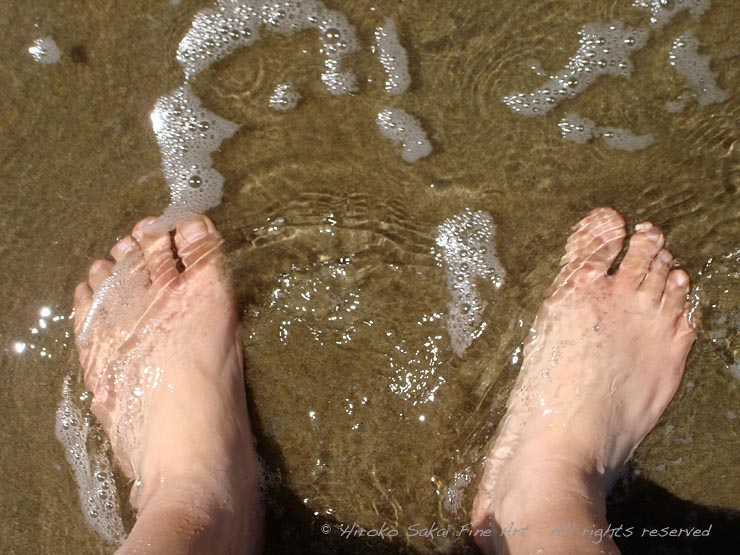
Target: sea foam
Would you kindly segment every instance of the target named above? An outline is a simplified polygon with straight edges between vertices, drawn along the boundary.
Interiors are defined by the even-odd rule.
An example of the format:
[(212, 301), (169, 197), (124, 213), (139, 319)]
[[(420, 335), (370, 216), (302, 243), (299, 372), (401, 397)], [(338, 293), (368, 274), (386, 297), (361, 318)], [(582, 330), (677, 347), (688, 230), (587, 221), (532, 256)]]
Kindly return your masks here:
[(355, 32), (343, 14), (326, 8), (322, 3), (312, 0), (299, 0), (282, 2), (250, 0), (218, 0), (214, 7), (201, 10), (195, 16), (191, 27), (178, 46), (177, 57), (188, 79), (207, 68), (215, 62), (221, 60), (240, 47), (250, 45), (259, 39), (261, 32), (289, 33), (309, 29), (318, 29), (325, 68), (321, 78), (331, 94), (343, 94), (356, 90), (356, 79), (353, 73), (341, 71), (341, 60), (344, 55), (359, 50)]
[(202, 107), (201, 102), (187, 83), (156, 100), (151, 116), (152, 125), (161, 154), (163, 173), (170, 190), (170, 203), (160, 220), (160, 224), (172, 228), (178, 222), (216, 206), (221, 203), (224, 178), (213, 166), (211, 154), (220, 148), (221, 143), (237, 131), (237, 125)]
[(503, 284), (506, 273), (498, 258), (494, 244), (495, 228), (491, 215), (487, 212), (465, 209), (462, 213), (447, 219), (437, 229), (436, 244), (441, 248), (441, 260), (445, 267), (449, 292), (451, 297), (448, 307), (447, 328), (454, 353), (459, 357), (485, 329), (485, 323), (481, 323), (485, 303), (480, 297), (476, 280), (487, 280), (497, 289)]
[(384, 69), (387, 76), (384, 87), (386, 93), (392, 95), (400, 95), (409, 88), (411, 80), (408, 65), (408, 57), (406, 51), (400, 44), (394, 20), (388, 19), (383, 26), (376, 29), (375, 36), (380, 62)]
[(644, 149), (654, 141), (654, 137), (650, 134), (638, 135), (627, 129), (617, 127), (599, 126), (593, 121), (574, 113), (568, 113), (560, 122), (558, 126), (564, 139), (581, 144), (585, 143), (595, 138), (602, 138), (607, 145), (615, 149), (633, 151)]
[[(710, 70), (710, 60), (709, 56), (698, 54), (699, 41), (690, 31), (674, 39), (669, 55), (669, 63), (682, 76), (686, 79), (694, 90), (699, 106), (704, 107), (711, 104), (723, 102), (730, 97), (729, 92), (719, 88), (716, 82), (716, 75)], [(684, 105), (684, 98), (679, 99), (668, 104), (667, 110), (671, 112), (680, 111)]]
[(587, 24), (579, 31), (580, 43), (578, 50), (569, 60), (563, 69), (534, 91), (529, 93), (515, 93), (504, 97), (503, 102), (515, 113), (530, 116), (542, 116), (564, 100), (576, 97), (600, 77), (605, 75), (629, 77), (632, 71), (630, 55), (645, 45), (648, 34), (645, 29), (627, 28), (620, 22), (614, 22), (610, 24)]
[(83, 417), (81, 410), (74, 401), (71, 391), (71, 379), (68, 375), (63, 382), (62, 398), (56, 412), (55, 435), (65, 449), (65, 457), (73, 471), (78, 487), (80, 501), (86, 520), (93, 529), (109, 543), (120, 544), (125, 540), (126, 535), (122, 521), (115, 482), (107, 455), (107, 441), (97, 449), (88, 449), (88, 438), (90, 434), (90, 421)]
[(269, 100), (269, 107), (276, 111), (286, 111), (294, 109), (298, 104), (302, 96), (296, 91), (292, 82), (288, 81), (288, 82), (278, 84), (275, 88)]
[(387, 138), (402, 146), (401, 156), (407, 162), (412, 163), (432, 153), (432, 147), (426, 134), (418, 120), (400, 108), (385, 107), (378, 114), (376, 120), (380, 133)]
[(683, 11), (688, 10), (693, 17), (697, 18), (709, 8), (711, 0), (634, 0), (633, 6), (637, 8), (650, 13), (650, 22), (657, 27), (661, 27), (667, 24), (674, 16)]

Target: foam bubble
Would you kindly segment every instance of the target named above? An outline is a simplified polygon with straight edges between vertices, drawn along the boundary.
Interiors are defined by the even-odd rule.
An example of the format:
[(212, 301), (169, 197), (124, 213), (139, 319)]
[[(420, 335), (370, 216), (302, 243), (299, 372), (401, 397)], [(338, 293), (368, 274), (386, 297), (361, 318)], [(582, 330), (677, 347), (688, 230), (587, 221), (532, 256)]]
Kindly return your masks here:
[(445, 266), (450, 299), (447, 326), (454, 352), (460, 357), (485, 328), (481, 321), (485, 303), (481, 300), (476, 283), (476, 278), (488, 281), (498, 288), (502, 285), (505, 278), (505, 271), (498, 258), (494, 244), (495, 227), (491, 216), (488, 212), (465, 210), (461, 213), (446, 220), (438, 227), (436, 242), (441, 249), (441, 257)]
[(222, 141), (232, 136), (238, 129), (237, 125), (204, 108), (189, 86), (185, 84), (157, 100), (151, 115), (152, 125), (161, 154), (163, 172), (170, 190), (170, 204), (159, 221), (172, 229), (177, 222), (221, 204), (224, 177), (212, 166), (211, 154), (220, 148)]
[(153, 289), (149, 287), (149, 273), (145, 268), (143, 255), (139, 252), (129, 255), (124, 259), (116, 263), (112, 274), (102, 281), (94, 297), (90, 308), (82, 325), (78, 338), (81, 345), (87, 346), (91, 339), (91, 334), (106, 335), (113, 336), (115, 330), (124, 329), (132, 331), (135, 324), (152, 301)]
[(472, 480), (472, 472), (469, 467), (460, 471), (456, 471), (451, 482), (447, 487), (443, 501), (443, 505), (446, 511), (456, 515), (463, 507), (463, 501), (466, 488), (468, 487)]
[(395, 22), (391, 19), (387, 19), (383, 26), (376, 29), (375, 34), (376, 43), (379, 54), (380, 62), (384, 69), (387, 76), (384, 88), (386, 93), (392, 95), (400, 95), (408, 89), (411, 80), (408, 68), (408, 59), (406, 51), (401, 45), (398, 37)]
[(62, 398), (56, 412), (55, 435), (64, 448), (66, 460), (72, 469), (78, 486), (80, 501), (87, 522), (106, 542), (117, 544), (122, 544), (126, 537), (119, 507), (118, 495), (110, 463), (106, 454), (107, 442), (97, 449), (88, 450), (87, 442), (90, 432), (90, 418), (84, 418), (81, 409), (76, 405), (71, 392), (71, 379), (68, 375), (63, 382)]
[(595, 138), (602, 138), (607, 145), (615, 149), (633, 151), (644, 149), (654, 141), (654, 137), (650, 134), (642, 135), (637, 135), (627, 129), (615, 127), (599, 126), (593, 121), (574, 113), (570, 113), (560, 120), (558, 126), (564, 139), (578, 143), (583, 144)]
[(295, 108), (298, 104), (302, 96), (295, 90), (292, 82), (288, 81), (288, 82), (279, 84), (275, 87), (274, 91), (269, 100), (269, 107), (274, 110), (279, 111), (287, 111)]
[(698, 317), (701, 321), (703, 335), (710, 340), (717, 354), (724, 363), (729, 374), (740, 381), (740, 309), (734, 295), (740, 285), (740, 248), (724, 255), (710, 258), (698, 275), (691, 293), (689, 317), (693, 321)]
[[(711, 104), (723, 102), (729, 98), (729, 92), (719, 88), (716, 82), (716, 75), (710, 70), (710, 60), (709, 56), (698, 54), (699, 42), (695, 36), (690, 31), (674, 39), (668, 58), (670, 65), (689, 82), (695, 92), (699, 106), (704, 107)], [(684, 98), (677, 101), (669, 102), (665, 108), (670, 112), (680, 111), (684, 105)]]
[(675, 15), (682, 11), (689, 10), (692, 16), (696, 18), (705, 12), (710, 6), (710, 0), (634, 0), (633, 6), (644, 11), (648, 11), (651, 15), (650, 22), (657, 27), (661, 27), (668, 23)]
[(49, 37), (38, 38), (34, 40), (33, 45), (28, 48), (28, 51), (34, 61), (44, 64), (54, 64), (59, 62), (62, 54), (53, 38), (49, 36)]
[(515, 113), (530, 116), (540, 116), (545, 114), (563, 100), (576, 97), (600, 77), (606, 75), (629, 77), (633, 68), (629, 56), (645, 45), (648, 33), (643, 29), (625, 28), (619, 21), (608, 24), (587, 24), (579, 31), (580, 43), (578, 50), (561, 71), (554, 75), (540, 87), (531, 93), (516, 93), (503, 97), (503, 102)]
[(322, 3), (312, 0), (300, 0), (279, 2), (259, 0), (218, 0), (213, 8), (207, 8), (197, 13), (190, 29), (178, 45), (177, 58), (188, 79), (227, 56), (239, 47), (247, 46), (258, 40), (261, 28), (266, 32), (289, 33), (309, 29), (318, 29), (321, 46), (321, 51), (325, 58), (325, 68), (321, 78), (331, 94), (344, 94), (357, 89), (355, 74), (342, 71), (340, 62), (344, 55), (359, 50), (355, 32), (342, 13), (325, 8)]
[(402, 158), (407, 162), (412, 163), (432, 153), (432, 146), (419, 122), (404, 110), (399, 108), (384, 107), (377, 116), (376, 120), (380, 133), (387, 138), (402, 146)]

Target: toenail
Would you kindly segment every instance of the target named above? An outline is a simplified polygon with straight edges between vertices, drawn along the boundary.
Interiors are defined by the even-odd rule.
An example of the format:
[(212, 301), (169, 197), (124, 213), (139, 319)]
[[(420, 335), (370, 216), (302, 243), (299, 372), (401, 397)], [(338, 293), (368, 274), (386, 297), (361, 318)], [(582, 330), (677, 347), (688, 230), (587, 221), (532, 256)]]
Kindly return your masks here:
[(679, 287), (683, 287), (687, 285), (688, 283), (688, 277), (685, 273), (681, 272), (676, 276), (676, 282)]
[(635, 226), (635, 231), (638, 232), (642, 232), (650, 230), (653, 226), (654, 225), (650, 222), (643, 222), (636, 225)]
[(160, 235), (167, 232), (166, 226), (164, 226), (159, 218), (152, 217), (148, 217), (138, 223), (135, 227), (135, 231), (148, 235)]
[(118, 249), (123, 253), (129, 253), (133, 249), (134, 245), (133, 239), (130, 237), (126, 237), (118, 242)]
[(650, 227), (652, 228), (648, 229), (646, 234), (648, 238), (652, 240), (652, 241), (656, 241), (660, 239), (661, 233), (659, 229)]
[(199, 219), (188, 222), (182, 226), (180, 231), (185, 239), (192, 243), (206, 236), (209, 231), (206, 224), (203, 220)]
[(667, 264), (669, 264), (672, 260), (672, 255), (667, 251), (661, 251), (659, 255), (660, 260)]

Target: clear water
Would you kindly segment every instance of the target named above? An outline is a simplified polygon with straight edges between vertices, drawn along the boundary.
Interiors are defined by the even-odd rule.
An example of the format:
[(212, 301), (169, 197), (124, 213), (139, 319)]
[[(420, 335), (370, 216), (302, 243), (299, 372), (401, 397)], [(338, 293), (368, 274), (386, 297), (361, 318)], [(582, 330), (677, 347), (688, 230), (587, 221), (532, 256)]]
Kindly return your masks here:
[[(193, 87), (206, 108), (242, 126), (213, 159), (225, 179), (224, 202), (210, 213), (225, 235), (243, 313), (248, 395), (269, 480), (269, 553), (414, 553), (447, 546), (445, 538), (381, 540), (321, 532), (321, 524), (356, 523), (367, 528), (460, 527), (466, 522), (481, 458), (517, 371), (517, 349), (556, 267), (569, 227), (594, 205), (612, 205), (633, 224), (648, 218), (665, 229), (669, 247), (696, 281), (695, 300), (705, 324), (674, 403), (637, 453), (632, 470), (614, 496), (609, 516), (616, 521), (674, 527), (713, 523), (713, 537), (692, 543), (636, 539), (622, 545), (632, 553), (655, 553), (667, 545), (676, 553), (721, 553), (719, 538), (733, 537), (740, 525), (740, 386), (738, 364), (738, 116), (738, 3), (716, 0), (698, 19), (685, 10), (661, 27), (652, 27), (644, 48), (631, 55), (632, 76), (606, 75), (541, 116), (527, 117), (507, 108), (503, 96), (535, 90), (565, 66), (578, 49), (580, 28), (619, 20), (630, 28), (649, 27), (649, 14), (624, 1), (367, 1), (325, 2), (344, 13), (357, 30), (362, 49), (347, 58), (360, 80), (356, 95), (330, 96), (319, 79), (324, 66), (315, 32), (269, 37), (236, 52), (194, 78)], [(0, 437), (0, 550), (4, 553), (111, 553), (86, 525), (72, 473), (54, 436), (55, 413), (65, 376), (71, 372), (79, 386), (75, 354), (69, 340), (72, 290), (91, 264), (144, 215), (161, 213), (169, 198), (149, 117), (156, 99), (183, 83), (175, 53), (196, 12), (209, 2), (36, 2), (1, 3), (0, 188), (1, 367), (3, 377)], [(445, 271), (435, 256), (437, 226), (467, 208), (490, 213), (496, 226), (496, 247), (507, 277), (501, 289), (481, 283), (485, 329), (460, 358), (455, 357), (445, 323), (449, 300)], [(692, 31), (729, 99), (702, 107), (668, 59), (675, 38)], [(386, 105), (402, 108), (420, 120), (433, 146), (432, 154), (410, 165), (377, 129), (374, 117)], [(384, 93), (385, 72), (371, 50), (375, 29), (393, 17), (411, 69), (410, 90), (392, 98)], [(600, 138), (581, 144), (563, 139), (558, 124), (569, 113), (655, 139), (643, 150), (623, 151)], [(290, 81), (302, 97), (296, 109), (284, 112), (268, 109), (276, 85)], [(59, 64), (37, 64), (27, 50), (43, 37), (53, 37), (62, 54)], [(680, 99), (683, 110), (667, 111)]]

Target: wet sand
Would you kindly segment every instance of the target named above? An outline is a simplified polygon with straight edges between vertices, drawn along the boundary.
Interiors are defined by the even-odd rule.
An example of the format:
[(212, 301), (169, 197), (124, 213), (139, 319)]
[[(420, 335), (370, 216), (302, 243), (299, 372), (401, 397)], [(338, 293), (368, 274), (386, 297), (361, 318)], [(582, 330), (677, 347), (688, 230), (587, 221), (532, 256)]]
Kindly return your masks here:
[[(666, 60), (674, 38), (692, 28), (724, 90), (738, 91), (736, 24), (740, 10), (732, 0), (716, 0), (699, 21), (680, 13), (633, 56), (632, 78), (605, 77), (540, 118), (515, 115), (501, 100), (505, 94), (533, 89), (544, 81), (529, 68), (536, 62), (551, 73), (562, 67), (578, 46), (577, 32), (584, 23), (620, 20), (631, 26), (646, 26), (648, 17), (625, 2), (434, 2), (325, 2), (348, 16), (365, 48), (349, 60), (362, 82), (357, 95), (329, 96), (319, 80), (322, 63), (315, 34), (273, 36), (241, 50), (196, 77), (193, 86), (207, 108), (242, 126), (213, 159), (226, 180), (223, 204), (209, 213), (224, 234), (243, 313), (248, 396), (269, 478), (270, 553), (405, 553), (429, 550), (430, 541), (384, 542), (321, 532), (321, 524), (356, 523), (366, 528), (451, 526), (456, 531), (466, 523), (480, 461), (519, 367), (511, 360), (554, 274), (569, 227), (594, 205), (613, 205), (633, 224), (648, 218), (665, 229), (668, 246), (695, 281), (706, 328), (691, 354), (683, 384), (660, 424), (637, 452), (627, 480), (616, 493), (610, 515), (625, 522), (649, 522), (658, 527), (715, 523), (712, 541), (738, 528), (740, 508), (740, 380), (731, 373), (738, 364), (738, 155), (738, 98), (700, 108), (694, 100), (679, 114), (663, 108), (689, 89)], [(0, 468), (0, 550), (4, 553), (111, 553), (88, 528), (81, 513), (76, 485), (54, 434), (54, 414), (64, 378), (70, 371), (81, 388), (68, 319), (72, 292), (91, 264), (144, 215), (161, 213), (169, 198), (148, 116), (156, 99), (183, 81), (174, 53), (195, 12), (208, 2), (103, 2), (78, 4), (40, 1), (1, 5), (0, 67), (2, 71), (0, 159), (0, 273), (5, 289), (0, 301), (0, 367), (3, 373)], [(436, 226), (467, 208), (490, 212), (497, 227), (496, 246), (508, 278), (501, 289), (481, 287), (486, 329), (459, 360), (452, 352), (442, 316), (449, 300), (444, 269), (434, 258)], [(375, 127), (375, 114), (386, 104), (402, 107), (421, 121), (435, 149), (429, 157), (408, 165)], [(395, 17), (401, 41), (408, 51), (413, 85), (391, 101), (382, 91), (383, 69), (367, 48), (386, 17)], [(561, 138), (557, 123), (571, 110), (593, 120), (656, 137), (650, 147), (634, 152), (616, 151), (600, 140), (581, 145)], [(304, 98), (295, 110), (280, 114), (267, 108), (275, 84), (292, 80)], [(52, 36), (63, 53), (59, 64), (35, 64), (26, 51), (35, 38)], [(444, 502), (449, 486), (467, 471), (471, 482), (452, 511)], [(677, 553), (723, 553), (717, 543), (676, 544)], [(643, 539), (630, 544), (628, 553), (653, 553), (670, 540)], [(38, 324), (42, 307), (52, 308), (44, 329)]]

